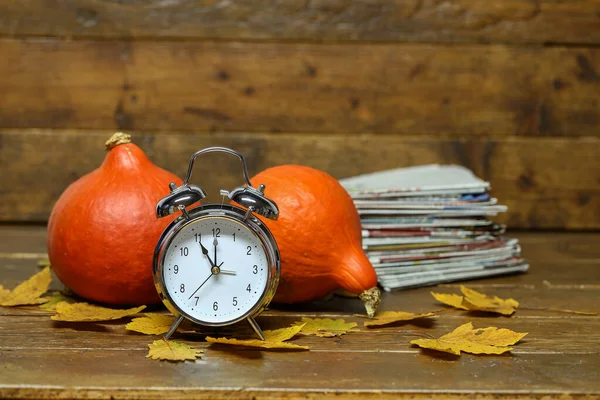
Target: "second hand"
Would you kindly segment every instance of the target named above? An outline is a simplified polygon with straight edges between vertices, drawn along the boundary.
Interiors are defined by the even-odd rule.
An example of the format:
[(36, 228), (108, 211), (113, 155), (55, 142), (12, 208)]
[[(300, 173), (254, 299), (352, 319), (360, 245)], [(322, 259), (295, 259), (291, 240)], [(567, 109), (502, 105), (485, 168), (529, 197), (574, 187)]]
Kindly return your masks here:
[(198, 290), (214, 275), (211, 273), (199, 287), (193, 292), (189, 298), (190, 300)]

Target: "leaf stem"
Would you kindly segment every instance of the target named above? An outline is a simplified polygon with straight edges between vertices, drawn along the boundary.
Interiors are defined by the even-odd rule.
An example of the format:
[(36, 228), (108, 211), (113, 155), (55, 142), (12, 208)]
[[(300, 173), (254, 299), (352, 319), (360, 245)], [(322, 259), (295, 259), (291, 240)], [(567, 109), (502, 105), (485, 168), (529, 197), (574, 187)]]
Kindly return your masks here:
[(517, 309), (526, 310), (532, 310), (547, 311), (558, 312), (590, 316), (595, 316), (599, 314), (596, 312), (581, 311), (575, 310), (564, 309), (549, 307), (521, 307), (521, 306)]

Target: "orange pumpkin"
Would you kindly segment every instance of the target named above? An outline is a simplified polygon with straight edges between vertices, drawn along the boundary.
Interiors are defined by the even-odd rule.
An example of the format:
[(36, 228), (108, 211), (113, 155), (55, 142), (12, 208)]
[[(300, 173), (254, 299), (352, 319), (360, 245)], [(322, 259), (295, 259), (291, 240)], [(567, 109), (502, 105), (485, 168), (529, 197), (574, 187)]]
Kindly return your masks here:
[(284, 165), (265, 170), (251, 179), (252, 185), (266, 184), (266, 195), (277, 203), (280, 212), (278, 221), (263, 219), (273, 234), (279, 247), (281, 256), (281, 279), (273, 302), (286, 303), (304, 302), (322, 297), (341, 288), (355, 294), (362, 294), (365, 302), (369, 300), (374, 303), (368, 311), (371, 315), (379, 302), (379, 292), (377, 288), (377, 276), (362, 248), (361, 224), (358, 213), (349, 195), (336, 179), (324, 172), (308, 167), (296, 165)]
[(103, 163), (99, 168), (77, 180), (64, 191), (53, 208), (48, 225), (48, 253), (53, 270), (61, 281), (76, 294), (86, 299), (109, 304), (136, 305), (160, 302), (153, 283), (152, 266), (154, 248), (162, 232), (173, 218), (156, 219), (155, 211), (156, 203), (169, 192), (169, 182), (182, 183), (178, 177), (154, 165), (139, 147), (130, 142), (129, 136), (118, 132), (105, 144), (108, 152)]

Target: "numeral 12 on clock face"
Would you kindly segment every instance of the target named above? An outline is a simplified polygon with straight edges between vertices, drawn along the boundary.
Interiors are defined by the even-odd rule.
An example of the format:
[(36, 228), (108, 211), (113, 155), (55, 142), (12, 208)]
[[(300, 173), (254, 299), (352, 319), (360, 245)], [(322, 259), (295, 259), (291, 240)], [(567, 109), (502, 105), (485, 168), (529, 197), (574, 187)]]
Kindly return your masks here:
[(163, 274), (165, 288), (173, 304), (180, 310), (201, 323), (220, 324), (235, 320), (247, 314), (262, 298), (269, 280), (269, 269), (268, 258), (258, 236), (246, 226), (230, 218), (212, 216), (199, 219), (187, 225), (174, 236), (165, 252)]

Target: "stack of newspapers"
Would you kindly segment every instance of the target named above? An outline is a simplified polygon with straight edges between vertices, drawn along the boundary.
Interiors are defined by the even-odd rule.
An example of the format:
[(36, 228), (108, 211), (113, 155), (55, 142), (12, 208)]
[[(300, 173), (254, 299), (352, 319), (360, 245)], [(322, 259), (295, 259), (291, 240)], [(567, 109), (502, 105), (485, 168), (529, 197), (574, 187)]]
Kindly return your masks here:
[(507, 207), (499, 204), (489, 193), (490, 184), (476, 177), (468, 168), (452, 165), (428, 165), (384, 171), (340, 180), (352, 197), (360, 215), (363, 229), (363, 246), (377, 273), (380, 284), (386, 290), (432, 285), (445, 282), (472, 279), (526, 271), (529, 265), (521, 256), (521, 250), (517, 240), (503, 237), (505, 227), (495, 223), (488, 218), (507, 211)]

